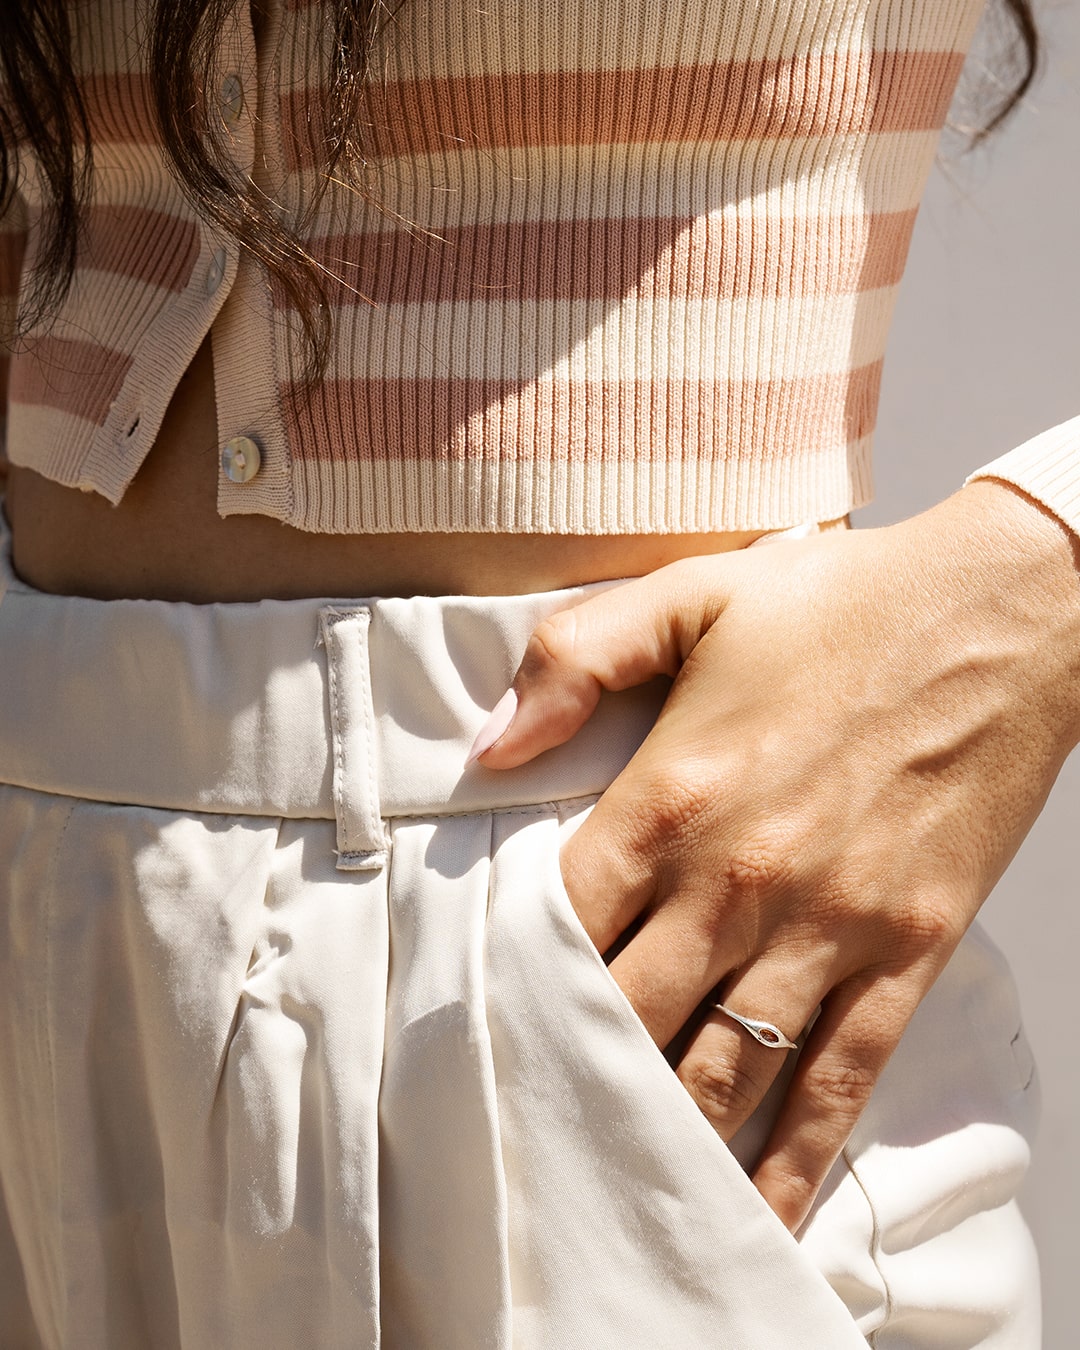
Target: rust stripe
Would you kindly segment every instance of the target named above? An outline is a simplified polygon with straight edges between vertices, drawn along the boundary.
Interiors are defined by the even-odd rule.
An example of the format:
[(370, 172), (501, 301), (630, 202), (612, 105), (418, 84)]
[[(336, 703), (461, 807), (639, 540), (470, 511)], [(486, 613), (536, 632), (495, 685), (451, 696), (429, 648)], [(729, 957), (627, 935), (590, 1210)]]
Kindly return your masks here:
[(23, 258), (27, 236), (25, 231), (14, 231), (7, 233), (0, 233), (0, 297), (5, 301), (13, 301), (18, 295), (20, 290)]
[(87, 420), (98, 425), (103, 424), (133, 362), (133, 358), (122, 352), (105, 348), (91, 341), (42, 336), (26, 339), (13, 359), (11, 372), (10, 395), (12, 403), (46, 406)]
[(132, 206), (102, 206), (91, 206), (87, 213), (82, 241), (85, 251), (79, 260), (82, 266), (118, 275), (175, 292), (182, 291), (190, 279), (200, 248), (199, 230), (194, 222), (170, 214)]
[[(937, 129), (942, 125), (964, 56), (958, 52), (886, 51), (869, 53), (802, 53), (786, 59), (734, 61), (656, 69), (514, 72), (389, 83), (369, 90), (367, 147), (373, 156), (419, 155), (464, 146), (492, 147), (685, 141), (767, 140)], [(325, 102), (316, 91), (304, 87), (281, 94), (281, 113), (286, 161), (291, 170), (318, 163), (325, 130), (320, 114)]]
[[(688, 296), (720, 299), (845, 294), (895, 285), (902, 276), (916, 211), (788, 219), (676, 218), (553, 220), (462, 227), (434, 236), (403, 230), (370, 235), (342, 235), (314, 241), (310, 248), (328, 276), (328, 301), (334, 306), (518, 299), (637, 299)], [(275, 304), (289, 306), (286, 292), (275, 283)]]
[[(809, 446), (856, 442), (874, 429), (882, 366), (879, 360), (849, 373), (767, 381), (723, 381), (617, 382), (550, 386), (534, 383), (523, 386), (490, 381), (337, 381), (322, 386), (308, 399), (296, 390), (285, 401), (288, 438), (296, 458), (328, 461), (433, 460), (458, 457), (552, 461), (553, 456), (590, 459), (663, 458), (664, 443), (653, 434), (677, 425), (681, 434), (666, 441), (668, 456), (705, 463), (718, 459), (733, 462), (806, 454)], [(620, 431), (627, 433), (616, 446), (613, 436)]]
[(144, 72), (87, 75), (81, 86), (92, 138), (95, 143), (113, 143), (118, 142), (155, 144), (159, 141), (151, 80)]

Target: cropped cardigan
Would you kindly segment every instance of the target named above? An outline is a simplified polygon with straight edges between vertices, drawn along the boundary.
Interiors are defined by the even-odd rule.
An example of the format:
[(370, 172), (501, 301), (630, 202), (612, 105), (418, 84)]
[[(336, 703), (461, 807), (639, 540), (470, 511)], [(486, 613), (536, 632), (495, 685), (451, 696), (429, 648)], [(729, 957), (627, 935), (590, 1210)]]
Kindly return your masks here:
[[(247, 437), (246, 473), (219, 473), (221, 514), (263, 513), (307, 530), (335, 532), (432, 530), (609, 533), (773, 528), (841, 516), (870, 496), (870, 450), (886, 336), (919, 200), (982, 0), (616, 0), (496, 0), (405, 0), (375, 39), (362, 133), (365, 162), (322, 184), (328, 27), (320, 0), (268, 0), (257, 43), (247, 2), (237, 5), (221, 41), (212, 91), (237, 172), (300, 227), (325, 279), (333, 335), (326, 378), (304, 387), (305, 348), (287, 295), (237, 243), (200, 219), (170, 174), (159, 144), (146, 65), (145, 4), (137, 0), (81, 0), (71, 7), (76, 65), (93, 137), (94, 192), (83, 222), (76, 279), (58, 315), (20, 340), (11, 356), (8, 442), (11, 461), (118, 502), (148, 452), (181, 376), (208, 332), (212, 342), (220, 442)], [(1079, 418), (980, 472), (1010, 479), (1080, 529)], [(27, 161), (0, 229), (0, 303), (10, 325), (39, 243), (37, 168)]]

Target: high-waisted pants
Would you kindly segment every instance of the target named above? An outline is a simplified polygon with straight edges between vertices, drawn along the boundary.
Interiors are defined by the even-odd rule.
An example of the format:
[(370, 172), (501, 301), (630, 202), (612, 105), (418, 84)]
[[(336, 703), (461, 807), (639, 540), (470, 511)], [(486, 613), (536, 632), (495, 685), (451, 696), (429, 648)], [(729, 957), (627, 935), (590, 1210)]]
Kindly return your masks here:
[(768, 1103), (731, 1150), (713, 1132), (635, 1016), (581, 927), (560, 881), (559, 848), (650, 729), (664, 695), (657, 685), (607, 698), (581, 734), (518, 771), (463, 767), (471, 740), (510, 680), (534, 624), (579, 595), (209, 605), (93, 601), (38, 594), (9, 573), (0, 620), (0, 1346), (6, 1350), (336, 1350), (382, 1346), (405, 1350), (816, 1350), (1039, 1346), (1035, 1259), (1014, 1199), (1028, 1156), (1032, 1071), (1007, 970), (985, 936), (973, 930), (917, 1015), (797, 1242), (768, 1210), (743, 1170), (767, 1127)]

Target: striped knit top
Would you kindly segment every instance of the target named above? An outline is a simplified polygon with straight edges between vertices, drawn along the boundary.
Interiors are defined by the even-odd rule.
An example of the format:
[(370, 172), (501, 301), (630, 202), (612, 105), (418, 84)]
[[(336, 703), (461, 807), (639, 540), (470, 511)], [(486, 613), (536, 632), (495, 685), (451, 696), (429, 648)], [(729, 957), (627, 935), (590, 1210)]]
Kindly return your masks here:
[[(246, 435), (259, 447), (258, 471), (241, 482), (220, 474), (221, 513), (262, 513), (317, 532), (452, 530), (607, 533), (769, 528), (840, 516), (870, 495), (870, 445), (887, 330), (921, 191), (982, 0), (562, 0), (545, 6), (522, 0), (406, 0), (375, 43), (362, 174), (333, 183), (312, 212), (321, 166), (321, 47), (329, 30), (319, 0), (269, 0), (257, 48), (247, 3), (237, 5), (219, 52), (216, 95), (237, 166), (290, 215), (307, 210), (306, 241), (328, 276), (334, 341), (326, 380), (298, 393), (306, 354), (287, 298), (251, 257), (197, 218), (168, 172), (157, 141), (145, 63), (145, 5), (138, 0), (79, 0), (72, 8), (78, 71), (92, 126), (96, 177), (73, 288), (58, 318), (20, 343), (10, 366), (9, 439), (11, 461), (118, 501), (149, 450), (178, 381), (207, 333), (212, 335), (220, 441)], [(0, 280), (9, 310), (35, 248), (35, 175), (30, 164), (3, 226)]]

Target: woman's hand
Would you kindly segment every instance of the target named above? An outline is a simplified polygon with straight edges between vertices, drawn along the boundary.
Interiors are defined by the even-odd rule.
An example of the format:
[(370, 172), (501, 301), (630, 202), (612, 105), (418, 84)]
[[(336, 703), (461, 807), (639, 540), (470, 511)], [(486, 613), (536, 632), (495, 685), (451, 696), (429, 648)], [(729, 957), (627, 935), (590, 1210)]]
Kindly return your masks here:
[(652, 1036), (663, 1047), (690, 1026), (678, 1074), (720, 1135), (729, 1140), (755, 1108), (786, 1059), (706, 1004), (715, 998), (796, 1038), (821, 1006), (753, 1180), (790, 1228), (799, 1226), (907, 1023), (1034, 820), (1068, 751), (1080, 738), (1080, 593), (1070, 535), (1049, 515), (1007, 485), (976, 482), (925, 515), (886, 529), (828, 534), (735, 553), (678, 562), (556, 615), (536, 629), (513, 685), (518, 707), (507, 729), (479, 758), (493, 770), (518, 765), (571, 737), (591, 713), (603, 688), (617, 691), (664, 672), (677, 678), (653, 731), (562, 852), (567, 892), (594, 942), (602, 952), (641, 920), (610, 968)]

